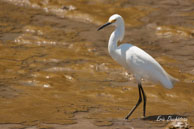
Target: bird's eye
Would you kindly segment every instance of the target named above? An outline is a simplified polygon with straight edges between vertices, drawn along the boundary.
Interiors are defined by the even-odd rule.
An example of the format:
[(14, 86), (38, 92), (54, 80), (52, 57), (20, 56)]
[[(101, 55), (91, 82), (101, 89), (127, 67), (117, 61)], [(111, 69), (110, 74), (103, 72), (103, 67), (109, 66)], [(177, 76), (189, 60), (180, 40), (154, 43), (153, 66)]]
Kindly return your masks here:
[(112, 20), (109, 22), (112, 23), (116, 22), (116, 19)]

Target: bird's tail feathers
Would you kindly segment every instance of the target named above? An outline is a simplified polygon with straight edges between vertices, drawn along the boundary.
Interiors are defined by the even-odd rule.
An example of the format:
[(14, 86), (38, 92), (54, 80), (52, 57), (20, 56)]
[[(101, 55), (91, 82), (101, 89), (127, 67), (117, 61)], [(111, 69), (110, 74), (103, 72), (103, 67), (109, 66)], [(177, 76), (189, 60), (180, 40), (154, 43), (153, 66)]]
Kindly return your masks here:
[(179, 82), (179, 79), (176, 78), (171, 76), (171, 75), (168, 74), (169, 77), (173, 85), (178, 82)]

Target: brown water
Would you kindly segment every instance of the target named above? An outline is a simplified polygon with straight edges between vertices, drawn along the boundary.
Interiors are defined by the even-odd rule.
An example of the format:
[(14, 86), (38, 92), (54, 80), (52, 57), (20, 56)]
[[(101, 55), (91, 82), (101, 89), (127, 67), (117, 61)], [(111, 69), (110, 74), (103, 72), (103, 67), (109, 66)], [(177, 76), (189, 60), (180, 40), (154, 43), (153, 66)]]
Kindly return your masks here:
[[(17, 1), (11, 0), (7, 3), (0, 0), (0, 89), (0, 128), (63, 128), (67, 129), (80, 128), (90, 129), (91, 128), (113, 129), (120, 128), (165, 128), (168, 124), (172, 124), (168, 121), (149, 121), (156, 115), (170, 115), (175, 114), (187, 117), (188, 122), (190, 126), (194, 126), (194, 58), (193, 54), (194, 48), (194, 23), (193, 19), (194, 15), (194, 1), (190, 0), (180, 1), (173, 1), (169, 0), (155, 1), (140, 0), (134, 1), (123, 0), (119, 1), (93, 0), (95, 1), (83, 0), (67, 1), (61, 0), (29, 0)], [(129, 42), (142, 48), (152, 55), (169, 73), (180, 80), (171, 91), (160, 86), (144, 81), (143, 86), (147, 95), (147, 120), (139, 119), (142, 114), (142, 105), (134, 112), (129, 121), (122, 120), (135, 104), (138, 98), (138, 93), (135, 80), (132, 75), (128, 73), (111, 59), (107, 52), (107, 43), (110, 33), (114, 29), (110, 27), (100, 32), (96, 31), (100, 24), (106, 22), (109, 16), (116, 12), (123, 16), (127, 25), (124, 42)]]

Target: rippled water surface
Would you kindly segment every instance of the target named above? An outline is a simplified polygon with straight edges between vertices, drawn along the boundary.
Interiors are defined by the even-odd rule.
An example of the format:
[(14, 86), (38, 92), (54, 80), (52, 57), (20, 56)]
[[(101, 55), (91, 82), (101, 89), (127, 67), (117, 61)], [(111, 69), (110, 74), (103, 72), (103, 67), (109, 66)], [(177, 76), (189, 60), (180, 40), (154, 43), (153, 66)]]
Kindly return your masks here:
[(171, 91), (159, 85), (153, 84), (144, 80), (143, 85), (148, 99), (147, 106), (147, 116), (162, 115), (170, 115), (175, 114), (187, 117), (190, 126), (194, 126), (194, 58), (193, 54), (194, 50), (194, 1), (190, 0), (181, 1), (161, 0), (163, 1), (145, 0), (139, 0), (135, 1), (125, 0), (118, 1), (98, 0), (91, 1), (87, 0), (77, 0), (73, 1), (65, 0), (21, 0), (23, 1), (10, 0), (4, 1), (0, 0), (0, 107), (0, 127), (9, 128), (21, 128), (26, 126), (30, 126), (40, 128), (65, 128), (70, 129), (82, 127), (87, 129), (94, 128), (125, 128), (129, 127), (140, 128), (163, 128), (169, 124), (169, 121), (159, 122), (139, 119), (142, 114), (142, 105), (136, 110), (129, 121), (124, 121), (123, 118), (135, 104), (138, 98), (138, 93), (134, 77), (110, 58), (107, 51), (107, 42), (110, 34), (113, 29), (112, 27), (107, 28), (100, 32), (96, 31), (100, 24), (105, 23), (110, 15), (117, 13), (121, 14), (124, 18), (127, 26), (124, 42), (129, 42), (140, 47), (145, 50), (150, 54), (172, 75), (180, 80)]

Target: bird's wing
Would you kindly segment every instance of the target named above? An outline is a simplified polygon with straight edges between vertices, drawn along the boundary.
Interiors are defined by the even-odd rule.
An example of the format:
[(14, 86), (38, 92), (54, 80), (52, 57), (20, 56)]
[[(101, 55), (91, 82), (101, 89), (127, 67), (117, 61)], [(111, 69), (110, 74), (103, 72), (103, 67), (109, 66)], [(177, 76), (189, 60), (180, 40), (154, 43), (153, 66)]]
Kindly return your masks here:
[(152, 81), (161, 83), (161, 84), (167, 88), (172, 88), (173, 86), (172, 81), (169, 75), (168, 74), (161, 66), (156, 60), (147, 53), (141, 49), (135, 46), (134, 46), (129, 49), (131, 50), (126, 51), (126, 63), (128, 64), (130, 71), (132, 71), (135, 76), (137, 80), (141, 81), (142, 78), (147, 79)]

